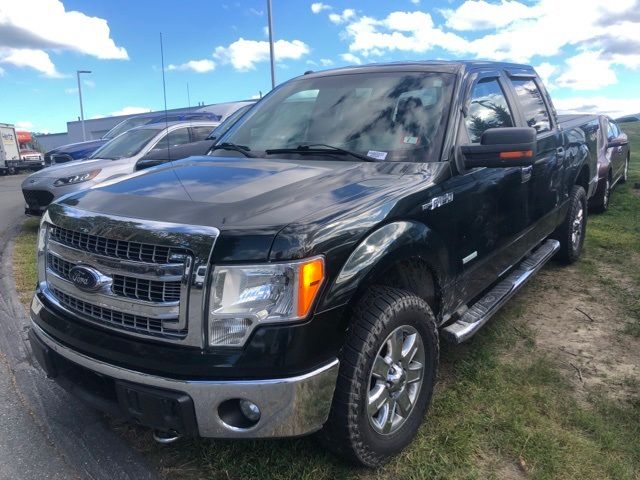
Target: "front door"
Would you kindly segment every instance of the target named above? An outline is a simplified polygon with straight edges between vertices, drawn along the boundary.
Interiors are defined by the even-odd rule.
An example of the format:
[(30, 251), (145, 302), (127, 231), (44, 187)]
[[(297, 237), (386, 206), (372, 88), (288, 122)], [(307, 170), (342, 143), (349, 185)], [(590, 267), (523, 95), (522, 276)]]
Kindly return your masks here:
[[(462, 302), (468, 302), (491, 284), (523, 254), (512, 247), (526, 226), (527, 189), (524, 184), (529, 180), (520, 167), (505, 168), (477, 168), (455, 175), (441, 185), (442, 189), (439, 194), (444, 202), (451, 202), (450, 208), (432, 208), (425, 211), (425, 222), (438, 228), (437, 232), (444, 232), (445, 238), (453, 257), (450, 262), (457, 273), (456, 297)], [(473, 83), (466, 105), (467, 113), (459, 126), (458, 144), (479, 143), (483, 132), (489, 128), (512, 127), (516, 125), (509, 97), (505, 94), (504, 80), (499, 73), (482, 73)]]

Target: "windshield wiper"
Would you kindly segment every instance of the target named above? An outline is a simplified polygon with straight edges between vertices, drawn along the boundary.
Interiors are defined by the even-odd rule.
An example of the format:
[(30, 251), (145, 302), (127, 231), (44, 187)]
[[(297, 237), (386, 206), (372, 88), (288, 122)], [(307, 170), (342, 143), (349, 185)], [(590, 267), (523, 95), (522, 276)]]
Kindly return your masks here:
[(250, 158), (254, 158), (253, 154), (247, 153), (251, 150), (249, 147), (228, 142), (224, 142), (222, 143), (211, 147), (210, 151), (219, 150), (229, 150), (236, 151), (241, 153), (245, 156)]
[[(343, 148), (321, 143), (311, 144), (299, 145), (294, 148), (289, 148), (269, 149), (264, 152), (268, 155), (273, 154), (300, 153), (298, 154), (339, 154), (351, 156), (367, 162), (373, 162), (377, 160)], [(322, 148), (314, 148), (316, 147), (324, 147)]]

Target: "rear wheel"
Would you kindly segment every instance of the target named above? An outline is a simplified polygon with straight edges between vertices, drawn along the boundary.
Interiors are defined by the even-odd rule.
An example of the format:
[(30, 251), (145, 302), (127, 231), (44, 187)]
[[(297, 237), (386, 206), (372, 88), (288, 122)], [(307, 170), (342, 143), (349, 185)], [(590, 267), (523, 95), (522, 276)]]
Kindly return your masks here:
[(582, 251), (584, 240), (586, 234), (587, 218), (587, 200), (584, 188), (576, 184), (571, 191), (569, 202), (569, 208), (565, 219), (552, 236), (560, 242), (560, 249), (557, 254), (557, 258), (564, 263), (569, 264), (574, 263), (579, 257)]
[(355, 308), (352, 328), (341, 356), (340, 372), (330, 414), (321, 434), (324, 444), (335, 453), (355, 463), (371, 467), (383, 464), (409, 444), (417, 433), (432, 396), (438, 361), (438, 337), (435, 319), (427, 303), (409, 292), (389, 287), (372, 287)]

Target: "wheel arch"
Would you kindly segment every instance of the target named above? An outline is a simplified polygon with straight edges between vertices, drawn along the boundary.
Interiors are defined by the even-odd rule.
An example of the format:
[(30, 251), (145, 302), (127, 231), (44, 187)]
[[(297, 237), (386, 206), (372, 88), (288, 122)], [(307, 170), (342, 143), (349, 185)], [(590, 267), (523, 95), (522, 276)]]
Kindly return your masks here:
[(353, 250), (327, 289), (320, 303), (320, 309), (323, 310), (346, 304), (354, 304), (372, 285), (382, 285), (405, 289), (415, 294), (427, 301), (437, 319), (442, 310), (443, 299), (442, 288), (446, 281), (446, 275), (449, 258), (448, 252), (442, 240), (426, 225), (413, 221), (396, 221), (384, 225), (369, 233)]

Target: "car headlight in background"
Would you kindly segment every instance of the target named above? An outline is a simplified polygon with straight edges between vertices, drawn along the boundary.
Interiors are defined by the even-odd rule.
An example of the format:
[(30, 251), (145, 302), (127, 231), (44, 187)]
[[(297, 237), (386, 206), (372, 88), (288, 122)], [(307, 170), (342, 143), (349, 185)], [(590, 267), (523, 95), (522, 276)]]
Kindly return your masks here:
[(96, 177), (101, 171), (101, 169), (97, 169), (95, 170), (57, 179), (53, 185), (57, 187), (70, 185), (88, 181)]
[(257, 324), (289, 322), (303, 319), (307, 316), (324, 280), (324, 260), (321, 256), (294, 262), (258, 265), (216, 266), (212, 273), (209, 309), (209, 346), (242, 346)]

